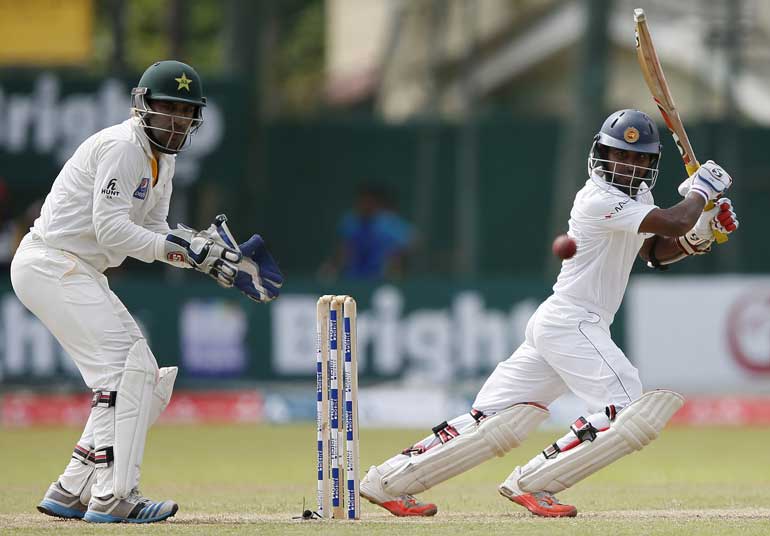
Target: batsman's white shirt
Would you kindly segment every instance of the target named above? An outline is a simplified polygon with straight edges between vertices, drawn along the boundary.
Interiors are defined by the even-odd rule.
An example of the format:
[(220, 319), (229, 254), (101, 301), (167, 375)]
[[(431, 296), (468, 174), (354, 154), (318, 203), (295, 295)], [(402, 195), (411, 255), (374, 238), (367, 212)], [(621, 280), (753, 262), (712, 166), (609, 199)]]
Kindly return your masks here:
[(623, 298), (633, 264), (645, 239), (653, 235), (638, 232), (639, 226), (648, 213), (655, 208), (652, 194), (647, 190), (634, 199), (612, 186), (606, 184), (601, 177), (595, 175), (587, 180), (583, 188), (577, 193), (570, 215), (568, 234), (577, 241), (577, 252), (572, 258), (564, 261), (556, 283), (553, 288), (554, 293), (578, 304), (582, 304), (601, 314), (606, 321), (611, 324)]
[(153, 155), (146, 135), (136, 119), (131, 119), (98, 132), (83, 142), (63, 167), (44, 203), (40, 215), (16, 252), (11, 267), (11, 280), (17, 296), (48, 328), (76, 363), (87, 385), (92, 388), (116, 390), (121, 378), (128, 350), (142, 335), (136, 323), (117, 296), (112, 292), (103, 273), (106, 268), (120, 265), (127, 255), (148, 262), (162, 258), (165, 235), (169, 228), (166, 221), (172, 189), (175, 156), (161, 155), (158, 167), (157, 183), (153, 184)]
[(169, 229), (166, 219), (168, 214), (176, 156), (160, 155), (157, 183), (153, 185), (153, 157), (148, 140), (137, 118), (132, 118), (96, 133), (81, 144), (59, 173), (43, 205), (40, 217), (35, 221), (32, 230), (47, 246), (70, 252), (89, 263), (100, 272), (109, 267), (119, 266), (128, 256), (147, 262), (163, 259), (165, 235)]
[(644, 241), (649, 235), (637, 232), (646, 214), (655, 208), (652, 195), (648, 190), (634, 199), (608, 184), (599, 176), (593, 175), (577, 194), (570, 215), (568, 234), (577, 241), (577, 254), (571, 259), (564, 261), (552, 294), (531, 317), (525, 332), (525, 340), (509, 359), (500, 363), (479, 392), (473, 407), (487, 413), (496, 412), (519, 402), (535, 402), (547, 406), (562, 394), (571, 391), (584, 400), (592, 411), (600, 411), (605, 405), (614, 404), (622, 408), (643, 393), (637, 370), (611, 339), (609, 327), (622, 300), (632, 266)]

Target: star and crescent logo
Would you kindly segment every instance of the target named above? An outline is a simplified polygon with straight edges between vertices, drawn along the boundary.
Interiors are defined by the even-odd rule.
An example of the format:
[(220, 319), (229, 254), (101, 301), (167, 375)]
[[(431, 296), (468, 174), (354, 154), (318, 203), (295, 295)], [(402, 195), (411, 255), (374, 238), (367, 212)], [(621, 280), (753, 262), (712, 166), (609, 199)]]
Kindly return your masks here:
[(180, 78), (175, 78), (175, 80), (178, 84), (177, 90), (186, 89), (190, 93), (190, 85), (193, 81), (185, 76), (187, 75), (183, 72)]
[(626, 142), (630, 143), (634, 143), (638, 141), (640, 136), (639, 130), (632, 126), (630, 126), (625, 129), (624, 134), (624, 138)]

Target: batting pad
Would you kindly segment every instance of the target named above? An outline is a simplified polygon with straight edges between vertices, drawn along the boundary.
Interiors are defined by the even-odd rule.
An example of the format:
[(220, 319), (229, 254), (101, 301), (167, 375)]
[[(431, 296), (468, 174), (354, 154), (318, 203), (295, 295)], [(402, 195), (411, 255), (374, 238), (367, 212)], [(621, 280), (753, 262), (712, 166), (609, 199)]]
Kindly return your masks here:
[(599, 433), (593, 442), (586, 442), (551, 459), (546, 460), (541, 465), (521, 475), (517, 483), (519, 489), (524, 492), (547, 491), (553, 493), (560, 492), (622, 457), (636, 451), (640, 450), (656, 438), (676, 411), (684, 404), (684, 398), (676, 392), (665, 390), (656, 390), (644, 394), (621, 411), (608, 430)]
[(115, 419), (114, 470), (114, 485), (113, 494), (119, 498), (126, 498), (137, 484), (136, 479), (142, 461), (147, 432), (149, 426), (158, 369), (156, 361), (144, 339), (139, 339), (129, 350), (119, 388), (115, 406)]
[(520, 444), (549, 414), (547, 409), (531, 404), (517, 404), (494, 415), (485, 418), (479, 423), (474, 422), (470, 428), (461, 432), (458, 436), (421, 454), (413, 455), (406, 463), (383, 475), (381, 484), (387, 493), (397, 496), (405, 494), (417, 494), (470, 469), (495, 456), (502, 456)]
[(149, 425), (152, 426), (160, 415), (165, 409), (170, 401), (178, 371), (178, 367), (164, 367), (159, 369), (158, 380), (154, 388), (152, 404), (150, 412)]

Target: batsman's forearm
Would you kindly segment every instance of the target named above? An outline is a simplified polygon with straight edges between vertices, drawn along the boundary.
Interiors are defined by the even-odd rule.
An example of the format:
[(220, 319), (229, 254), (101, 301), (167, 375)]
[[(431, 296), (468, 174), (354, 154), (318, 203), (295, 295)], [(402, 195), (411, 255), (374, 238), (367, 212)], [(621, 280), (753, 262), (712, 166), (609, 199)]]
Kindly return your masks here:
[(675, 237), (684, 235), (694, 226), (703, 210), (705, 206), (705, 199), (696, 193), (690, 193), (682, 201), (670, 208), (666, 209), (667, 215), (672, 223), (671, 232), (664, 233), (666, 236)]
[(680, 260), (688, 256), (686, 252), (681, 247), (677, 238), (665, 237), (660, 236), (654, 245), (654, 252), (652, 252), (659, 263), (663, 265), (671, 264)]

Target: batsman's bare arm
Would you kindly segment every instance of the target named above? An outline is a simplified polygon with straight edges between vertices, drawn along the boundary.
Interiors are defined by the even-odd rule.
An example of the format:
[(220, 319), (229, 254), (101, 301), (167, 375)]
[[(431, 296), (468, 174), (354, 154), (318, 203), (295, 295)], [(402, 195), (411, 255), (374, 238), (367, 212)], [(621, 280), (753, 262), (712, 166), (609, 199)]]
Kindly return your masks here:
[(689, 193), (686, 198), (674, 206), (667, 209), (658, 208), (651, 211), (644, 219), (640, 225), (639, 232), (656, 234), (657, 235), (645, 240), (639, 252), (640, 257), (646, 262), (650, 261), (651, 248), (655, 246), (655, 258), (661, 262), (677, 260), (685, 256), (677, 238), (688, 232), (696, 223), (705, 206), (705, 201), (702, 196), (695, 193)]
[(659, 208), (653, 209), (643, 220), (639, 228), (639, 233), (650, 233), (666, 237), (677, 238), (687, 233), (697, 221), (706, 203), (703, 197), (691, 191), (682, 201), (667, 209)]

